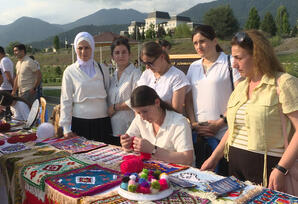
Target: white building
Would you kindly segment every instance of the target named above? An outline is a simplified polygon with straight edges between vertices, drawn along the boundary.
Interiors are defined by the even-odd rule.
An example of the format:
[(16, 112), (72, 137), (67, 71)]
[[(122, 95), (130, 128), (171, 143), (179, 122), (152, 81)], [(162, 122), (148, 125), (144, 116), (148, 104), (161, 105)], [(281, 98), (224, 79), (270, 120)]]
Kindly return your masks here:
[(159, 26), (162, 26), (166, 32), (168, 32), (175, 29), (178, 25), (183, 24), (187, 24), (190, 28), (192, 30), (196, 24), (192, 22), (190, 18), (189, 17), (181, 16), (174, 16), (170, 17), (169, 12), (156, 11), (148, 14), (148, 16), (145, 20), (145, 23), (141, 22), (131, 21), (131, 23), (128, 27), (128, 32), (130, 35), (135, 32), (137, 28), (138, 29), (140, 33), (145, 32), (149, 29), (152, 24), (154, 29), (156, 31), (157, 31)]

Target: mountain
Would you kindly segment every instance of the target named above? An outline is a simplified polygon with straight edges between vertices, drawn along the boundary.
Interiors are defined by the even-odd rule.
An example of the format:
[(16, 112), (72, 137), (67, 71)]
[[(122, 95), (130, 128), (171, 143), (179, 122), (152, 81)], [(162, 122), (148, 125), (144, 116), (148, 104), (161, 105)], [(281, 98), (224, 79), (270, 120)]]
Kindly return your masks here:
[(209, 9), (217, 7), (223, 5), (228, 5), (233, 9), (234, 14), (241, 26), (244, 25), (248, 17), (249, 11), (252, 7), (256, 7), (261, 18), (262, 19), (269, 10), (275, 19), (275, 17), (279, 6), (283, 5), (286, 7), (289, 14), (289, 19), (291, 26), (295, 25), (298, 18), (298, 0), (217, 0), (211, 2), (205, 3), (201, 3), (179, 14), (185, 16), (190, 17), (194, 21), (201, 23), (203, 23), (203, 18), (205, 14)]
[[(131, 9), (102, 9), (88, 16), (83, 17), (72, 23), (62, 25), (56, 24), (51, 24), (36, 18), (26, 17), (22, 17), (18, 19), (12, 23), (7, 25), (0, 25), (0, 45), (6, 47), (10, 42), (17, 41), (27, 44), (30, 42), (35, 42), (44, 40), (50, 37), (69, 30), (85, 25), (93, 25), (97, 26), (119, 24), (117, 25), (129, 24), (134, 20), (139, 21), (143, 21), (147, 16), (147, 14), (139, 12), (135, 10)], [(119, 32), (118, 30), (111, 30), (108, 26), (106, 31)], [(103, 32), (104, 27), (97, 30)], [(123, 30), (127, 30), (127, 27), (123, 28)]]
[(123, 24), (130, 24), (131, 21), (145, 21), (143, 20), (147, 17), (147, 13), (141, 13), (133, 9), (119, 9), (116, 8), (112, 9), (102, 9), (88, 16), (81, 18), (76, 21), (72, 23), (62, 25), (65, 30), (69, 30), (76, 27), (84, 25), (95, 25), (99, 26), (102, 25)]
[[(116, 33), (120, 33), (121, 30), (126, 30), (128, 26), (128, 24), (117, 25), (113, 24), (115, 25), (105, 25), (101, 26), (89, 25), (80, 26), (70, 30), (69, 31), (58, 34), (61, 46), (64, 46), (64, 42), (66, 39), (69, 45), (72, 44), (77, 33), (84, 31), (88, 32), (92, 35), (96, 35), (102, 32), (108, 31)], [(42, 41), (37, 41), (29, 43), (35, 48), (39, 48), (39, 49), (43, 48), (50, 47), (53, 45), (53, 40), (54, 36), (52, 36)]]
[(26, 17), (21, 17), (12, 23), (7, 25), (1, 25), (0, 30), (0, 45), (3, 46), (7, 46), (10, 42), (14, 41), (18, 41), (23, 43), (27, 43), (33, 40), (42, 40), (57, 33), (63, 32), (63, 29), (59, 26), (51, 24), (36, 18)]

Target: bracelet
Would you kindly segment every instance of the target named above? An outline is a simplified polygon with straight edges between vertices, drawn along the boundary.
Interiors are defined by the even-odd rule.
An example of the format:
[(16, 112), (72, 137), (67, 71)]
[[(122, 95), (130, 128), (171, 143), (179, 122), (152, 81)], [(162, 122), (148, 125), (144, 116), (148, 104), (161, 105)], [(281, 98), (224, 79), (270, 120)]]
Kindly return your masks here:
[(151, 155), (155, 155), (157, 151), (157, 146), (155, 145), (153, 150), (152, 151)]
[(113, 109), (116, 113), (116, 104), (113, 104)]
[(288, 174), (288, 170), (285, 168), (277, 164), (274, 168), (276, 168), (277, 169), (285, 175), (286, 175)]

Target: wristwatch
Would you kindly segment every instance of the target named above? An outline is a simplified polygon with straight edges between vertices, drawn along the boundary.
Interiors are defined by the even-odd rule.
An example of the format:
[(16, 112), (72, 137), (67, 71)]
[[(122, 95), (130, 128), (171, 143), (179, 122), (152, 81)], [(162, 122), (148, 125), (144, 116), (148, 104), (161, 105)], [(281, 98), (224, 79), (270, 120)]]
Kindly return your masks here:
[(288, 174), (288, 170), (285, 168), (277, 164), (274, 168), (278, 169), (280, 171), (285, 175), (286, 175)]
[(223, 115), (221, 113), (220, 118), (221, 118), (225, 121), (223, 122), (227, 124), (227, 118)]
[(155, 145), (153, 150), (152, 151), (151, 155), (155, 155), (157, 151), (157, 146)]

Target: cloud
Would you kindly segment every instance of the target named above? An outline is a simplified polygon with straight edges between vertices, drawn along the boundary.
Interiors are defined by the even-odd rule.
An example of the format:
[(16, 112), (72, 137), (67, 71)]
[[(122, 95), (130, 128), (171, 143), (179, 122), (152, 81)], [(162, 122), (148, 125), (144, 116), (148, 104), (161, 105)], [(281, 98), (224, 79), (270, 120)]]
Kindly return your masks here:
[(50, 23), (61, 24), (69, 23), (83, 17), (91, 14), (101, 9), (117, 8), (124, 9), (128, 9), (132, 8), (141, 12), (164, 11), (169, 12), (170, 15), (176, 15), (194, 6), (199, 3), (207, 2), (213, 0), (142, 0), (8, 0), (0, 0), (1, 9), (0, 16), (0, 25), (8, 24), (23, 16), (26, 16), (40, 19)]

